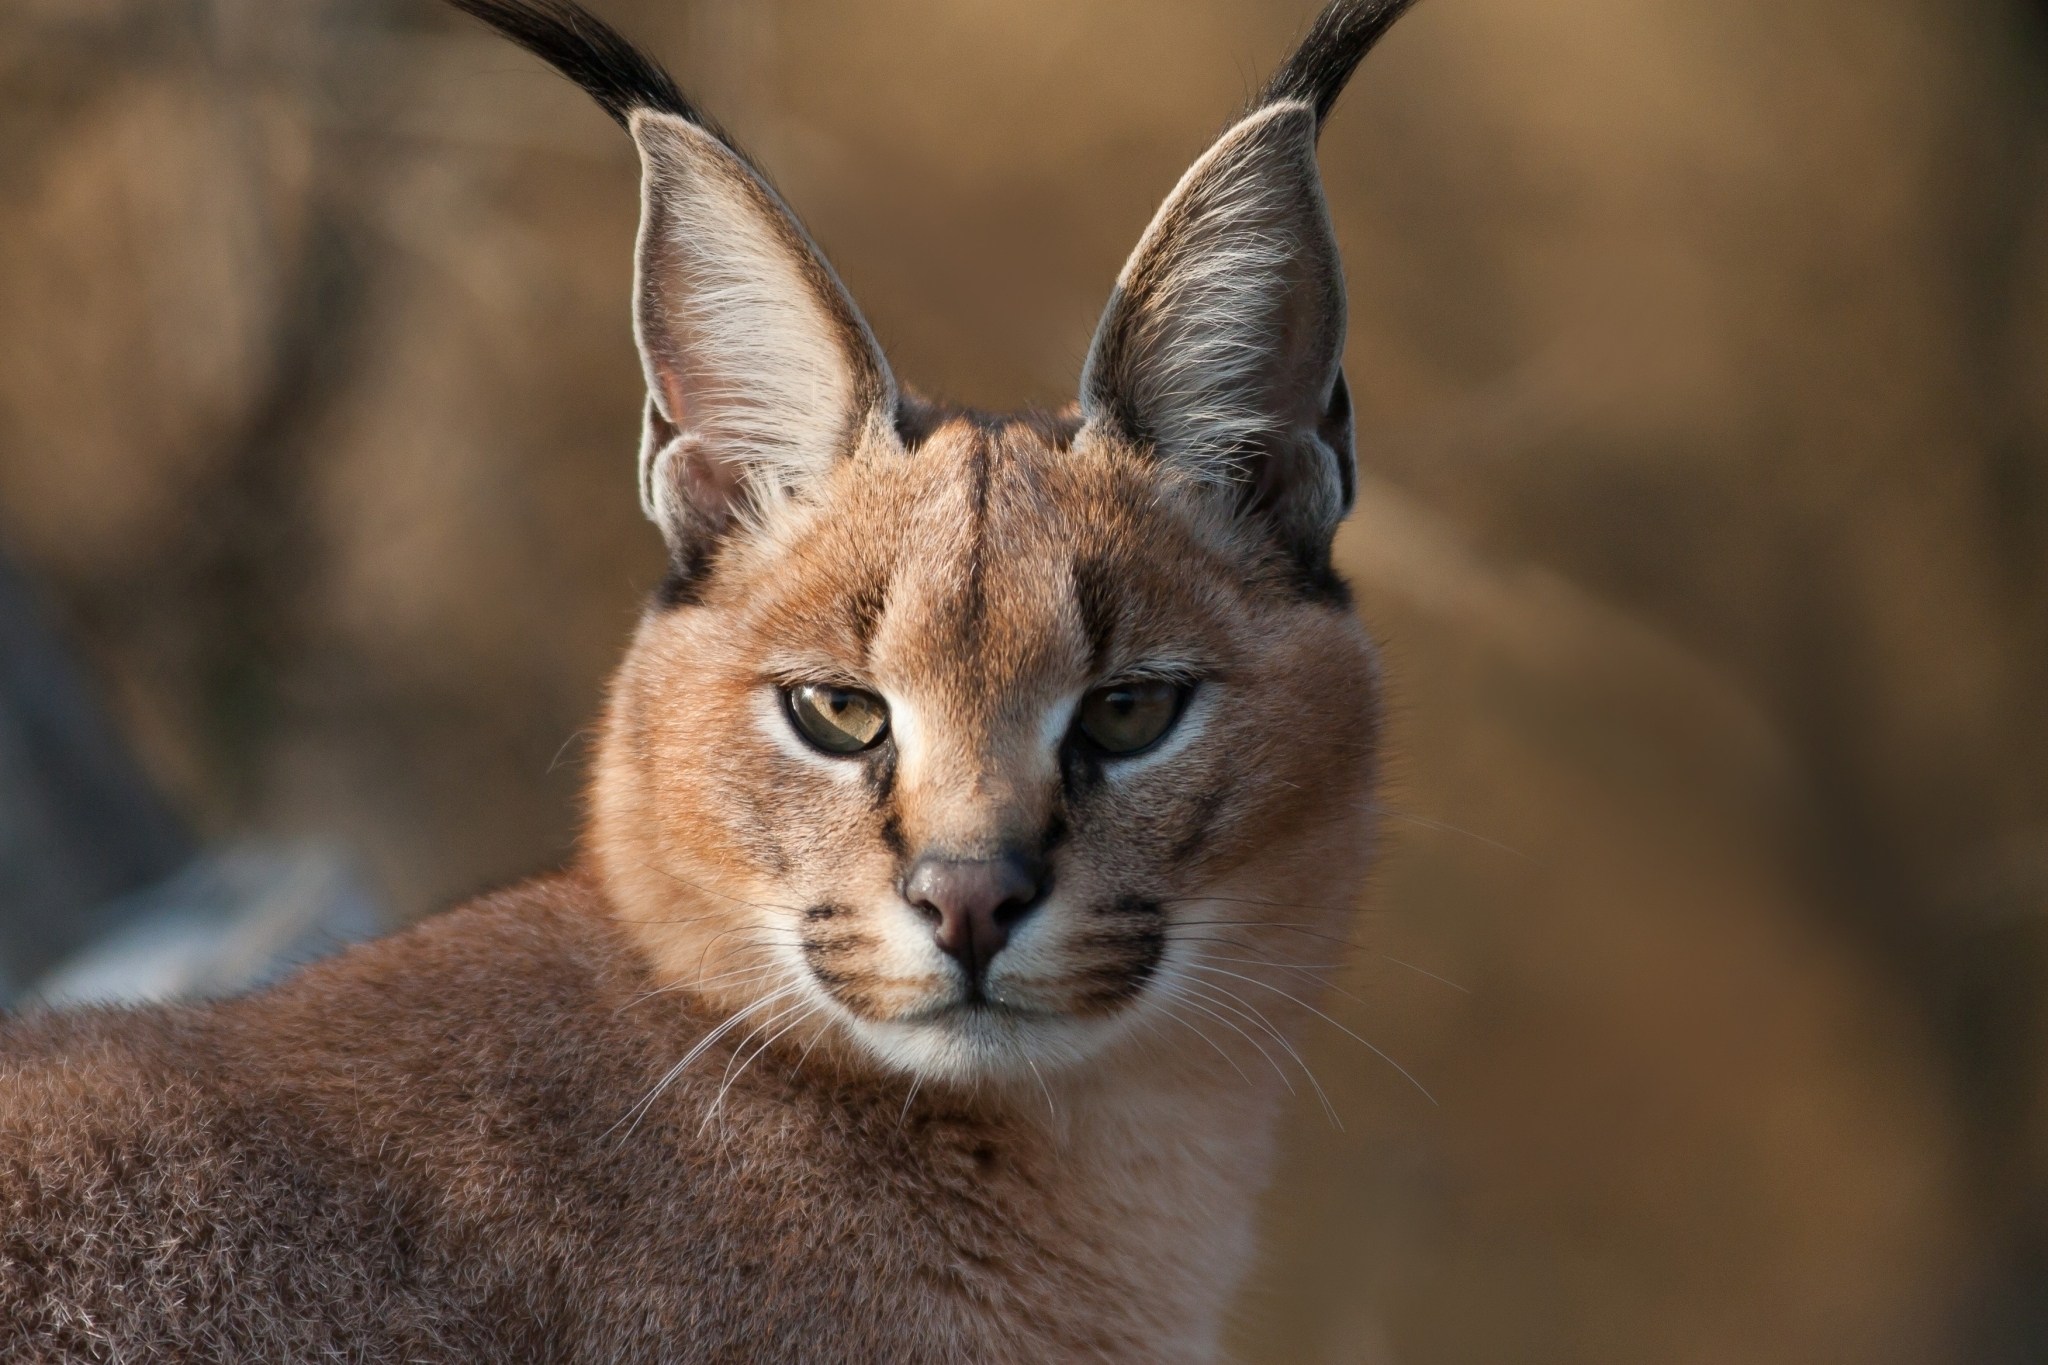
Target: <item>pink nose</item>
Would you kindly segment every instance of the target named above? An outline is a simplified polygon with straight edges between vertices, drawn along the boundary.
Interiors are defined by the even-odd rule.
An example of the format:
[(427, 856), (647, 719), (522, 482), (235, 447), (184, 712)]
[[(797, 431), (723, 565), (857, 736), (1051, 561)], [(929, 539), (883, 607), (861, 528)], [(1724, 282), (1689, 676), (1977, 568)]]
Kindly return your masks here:
[(995, 955), (1005, 946), (1012, 926), (1036, 908), (1043, 896), (1045, 870), (1041, 859), (1018, 853), (1007, 853), (990, 859), (959, 860), (930, 856), (919, 859), (904, 882), (904, 898), (934, 921), (937, 946), (960, 962), (977, 981)]

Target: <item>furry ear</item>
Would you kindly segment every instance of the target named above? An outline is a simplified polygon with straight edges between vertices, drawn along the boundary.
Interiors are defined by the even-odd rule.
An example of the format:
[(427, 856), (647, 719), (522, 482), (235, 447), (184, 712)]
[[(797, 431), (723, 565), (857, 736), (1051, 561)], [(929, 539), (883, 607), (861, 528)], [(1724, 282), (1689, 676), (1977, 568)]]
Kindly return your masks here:
[(640, 460), (643, 504), (683, 563), (694, 557), (732, 521), (816, 480), (874, 424), (876, 436), (893, 441), (894, 384), (879, 347), (836, 276), (770, 187), (726, 143), (694, 121), (656, 110), (639, 109), (628, 120), (643, 163), (642, 212), (637, 257), (634, 323), (650, 391)]
[(1337, 0), (1323, 11), (1298, 50), (1269, 84), (1258, 107), (1226, 131), (1183, 177), (1150, 224), (1122, 272), (1096, 332), (1081, 378), (1081, 407), (1087, 420), (1154, 451), (1160, 460), (1198, 481), (1231, 489), (1243, 508), (1264, 517), (1316, 587), (1331, 585), (1329, 543), (1353, 499), (1355, 483), (1351, 406), (1341, 366), (1346, 320), (1342, 273), (1314, 153), (1322, 119), (1364, 54), (1410, 0)]
[(642, 503), (669, 543), (674, 564), (667, 593), (688, 587), (729, 525), (810, 484), (867, 433), (893, 442), (896, 388), (880, 348), (837, 277), (780, 198), (712, 120), (690, 102), (663, 68), (573, 0), (449, 0), (573, 79), (633, 135), (644, 168), (633, 318), (649, 389), (640, 461)]
[(1231, 128), (1188, 172), (1148, 228), (1122, 273), (1094, 340), (1082, 377), (1083, 415), (1156, 452), (1158, 458), (1197, 480), (1237, 490), (1245, 505), (1269, 514), (1291, 549), (1326, 545), (1350, 500), (1352, 447), (1348, 398), (1339, 368), (1346, 325), (1342, 276), (1315, 165), (1315, 117), (1308, 105), (1287, 101), (1261, 109)]

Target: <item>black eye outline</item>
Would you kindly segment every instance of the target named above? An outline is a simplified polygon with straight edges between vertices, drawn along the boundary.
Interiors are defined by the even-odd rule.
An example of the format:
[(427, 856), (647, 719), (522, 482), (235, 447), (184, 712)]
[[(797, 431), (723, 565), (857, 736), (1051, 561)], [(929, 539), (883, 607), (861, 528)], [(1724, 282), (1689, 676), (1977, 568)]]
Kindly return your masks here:
[[(1076, 707), (1070, 733), (1074, 741), (1098, 757), (1112, 761), (1135, 758), (1155, 749), (1175, 731), (1187, 710), (1199, 684), (1180, 679), (1151, 676), (1141, 676), (1119, 680), (1088, 690)], [(1103, 744), (1087, 731), (1085, 724), (1086, 710), (1091, 700), (1116, 691), (1140, 687), (1162, 687), (1173, 688), (1173, 703), (1169, 715), (1158, 731), (1143, 743), (1129, 749), (1116, 749)]]
[[(830, 757), (851, 758), (874, 750), (889, 738), (892, 731), (890, 711), (885, 699), (871, 690), (832, 682), (802, 682), (783, 685), (780, 689), (783, 711), (793, 731), (810, 747)], [(881, 722), (873, 735), (864, 740), (832, 724), (820, 708), (807, 704), (808, 694), (822, 691), (837, 692), (864, 699), (880, 712)]]

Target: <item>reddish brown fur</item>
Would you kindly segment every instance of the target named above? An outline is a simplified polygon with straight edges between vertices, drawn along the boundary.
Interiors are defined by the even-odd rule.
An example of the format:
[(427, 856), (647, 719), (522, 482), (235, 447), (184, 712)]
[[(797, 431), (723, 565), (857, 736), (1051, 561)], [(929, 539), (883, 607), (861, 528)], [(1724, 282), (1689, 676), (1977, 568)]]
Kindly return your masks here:
[(742, 1360), (1173, 1359), (1150, 1345), (1180, 1332), (1145, 1283), (1150, 1266), (1101, 1245), (1046, 1122), (926, 1093), (906, 1111), (904, 1082), (845, 1072), (815, 1057), (802, 1073), (756, 1066), (707, 1125), (703, 1107), (728, 1057), (715, 1052), (697, 1083), (677, 1088), (629, 1135), (620, 1118), (706, 1016), (682, 994), (645, 996), (654, 980), (586, 882), (555, 878), (481, 900), (405, 935), (352, 951), (259, 998), (211, 1007), (14, 1023), (3, 1037), (10, 1058), (0, 1132), (0, 1315), (9, 1359), (207, 1359)]
[[(876, 519), (878, 509), (944, 493), (962, 463), (985, 459), (1021, 509), (1004, 562), (1109, 555), (1135, 630), (1186, 628), (1185, 602), (1243, 702), (1228, 748), (1203, 762), (1234, 781), (1232, 814), (1184, 865), (1166, 856), (1188, 831), (1180, 812), (1122, 810), (1106, 830), (1075, 829), (1072, 848), (1147, 871), (1151, 891), (1289, 901), (1283, 911), (1215, 900), (1201, 918), (1341, 926), (1339, 900), (1359, 867), (1371, 713), (1364, 639), (1345, 615), (1291, 598), (1284, 574), (1247, 574), (1222, 522), (1206, 521), (1122, 451), (1058, 451), (1021, 429), (950, 424), (919, 453), (848, 464), (844, 508), (809, 524), (788, 555), (723, 565), (704, 608), (649, 616), (618, 678), (599, 769), (591, 871), (490, 897), (312, 969), (266, 994), (216, 1005), (18, 1021), (0, 1035), (0, 1311), (15, 1358), (300, 1358), (326, 1349), (357, 1359), (1190, 1361), (1210, 1350), (1222, 1296), (1243, 1265), (1278, 1081), (1245, 1037), (1185, 1011), (1216, 1047), (1160, 1014), (1079, 1068), (918, 1086), (833, 1031), (794, 1031), (753, 1062), (735, 1029), (634, 1117), (656, 1079), (754, 989), (675, 989), (743, 951), (710, 940), (759, 914), (713, 884), (758, 886), (765, 858), (885, 881), (866, 800), (842, 809), (776, 766), (740, 711), (764, 639), (850, 651), (849, 601), (877, 581), (936, 574), (967, 547)], [(997, 700), (1022, 679), (1081, 665), (1077, 646), (1026, 577), (989, 590), (988, 648), (976, 659), (911, 648), (904, 666)], [(1208, 928), (1237, 956), (1304, 962), (1322, 951), (1301, 934)], [(878, 660), (896, 633), (946, 605), (906, 589), (873, 637)], [(1286, 1032), (1297, 1023), (1275, 998), (1255, 1002)], [(1243, 965), (1296, 993), (1300, 979)]]
[[(677, 566), (678, 590), (647, 613), (611, 688), (577, 870), (483, 899), (249, 998), (210, 1005), (18, 1020), (0, 1034), (0, 1342), (22, 1359), (1184, 1362), (1211, 1358), (1227, 1296), (1243, 1268), (1293, 1039), (1367, 861), (1376, 730), (1372, 651), (1328, 570), (1329, 540), (1350, 488), (1350, 412), (1340, 372), (1342, 302), (1305, 104), (1248, 116), (1229, 156), (1199, 162), (1142, 246), (1108, 315), (1115, 365), (1090, 363), (1079, 417), (999, 419), (895, 405), (896, 386), (864, 326), (772, 193), (685, 111), (627, 117), (649, 163), (637, 315), (652, 388), (642, 474)], [(916, 866), (1007, 867), (1029, 855), (1032, 889), (973, 973), (911, 890)], [(623, 73), (677, 104), (666, 78), (561, 0), (473, 0), (573, 71)], [(1145, 683), (1186, 707), (1149, 749), (1091, 747), (1076, 716), (1090, 691)], [(829, 753), (799, 737), (786, 706), (801, 684), (861, 689), (888, 722), (858, 754)]]
[[(1373, 736), (1372, 667), (1363, 634), (1347, 616), (1301, 599), (1283, 558), (1198, 490), (1177, 486), (1137, 452), (1089, 438), (1063, 449), (1032, 424), (953, 419), (909, 456), (892, 447), (862, 452), (839, 466), (817, 508), (762, 546), (739, 545), (718, 567), (705, 611), (650, 615), (616, 681), (596, 782), (595, 855), (654, 959), (732, 1009), (759, 991), (759, 977), (790, 933), (829, 947), (841, 1002), (856, 1014), (883, 1019), (917, 1006), (947, 981), (906, 977), (875, 961), (883, 937), (867, 908), (891, 900), (905, 848), (978, 851), (1064, 827), (1058, 899), (1070, 919), (1115, 920), (1119, 901), (1183, 898), (1240, 872), (1249, 855), (1356, 840), (1364, 798)], [(1037, 753), (1033, 718), (1048, 700), (1106, 680), (1130, 663), (1156, 657), (1199, 659), (1207, 673), (1203, 742), (1146, 778), (1075, 794)], [(802, 674), (840, 675), (913, 700), (945, 750), (878, 799), (873, 784), (832, 783), (772, 741), (756, 718), (779, 659)], [(1047, 1001), (1078, 1012), (1132, 925), (1069, 943), (1071, 971), (1033, 983)], [(1111, 658), (1094, 659), (1086, 617), (1109, 626)], [(1329, 856), (1327, 886), (1342, 887), (1355, 854)], [(790, 912), (835, 907), (822, 923)]]

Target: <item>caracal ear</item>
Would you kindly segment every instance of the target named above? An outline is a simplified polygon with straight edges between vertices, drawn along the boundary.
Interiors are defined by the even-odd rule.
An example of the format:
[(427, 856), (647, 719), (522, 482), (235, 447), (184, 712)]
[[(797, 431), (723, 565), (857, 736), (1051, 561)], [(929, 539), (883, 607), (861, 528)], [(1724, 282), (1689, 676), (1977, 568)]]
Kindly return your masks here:
[(1263, 107), (1231, 128), (1187, 173), (1154, 219), (1125, 267), (1097, 331), (1082, 375), (1083, 416), (1155, 451), (1160, 460), (1195, 479), (1229, 489), (1246, 509), (1268, 517), (1289, 548), (1310, 554), (1327, 545), (1351, 498), (1353, 458), (1350, 406), (1340, 367), (1347, 317), (1341, 271), (1315, 162), (1316, 120), (1312, 107), (1292, 101)]
[(1358, 62), (1407, 7), (1410, 0), (1337, 0), (1327, 5), (1254, 110), (1227, 130), (1183, 177), (1152, 221), (1125, 266), (1095, 335), (1081, 378), (1081, 406), (1090, 425), (1144, 448), (1194, 481), (1216, 486), (1248, 515), (1262, 517), (1316, 588), (1332, 586), (1329, 545), (1355, 491), (1352, 411), (1341, 363), (1347, 326), (1341, 265), (1315, 157), (1319, 127)]
[(642, 213), (636, 258), (635, 329), (649, 390), (640, 461), (642, 503), (667, 540), (678, 571), (686, 580), (702, 567), (718, 537), (739, 520), (763, 517), (779, 499), (799, 498), (841, 457), (864, 439), (894, 441), (895, 385), (878, 344), (835, 274), (773, 189), (723, 141), (693, 120), (643, 107), (626, 120), (643, 162)]

